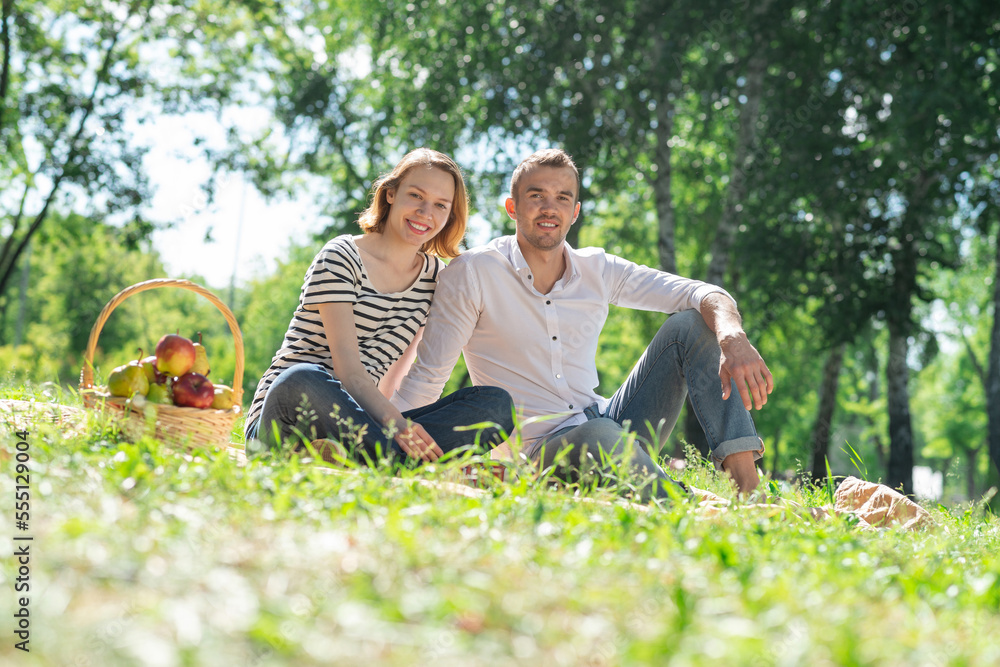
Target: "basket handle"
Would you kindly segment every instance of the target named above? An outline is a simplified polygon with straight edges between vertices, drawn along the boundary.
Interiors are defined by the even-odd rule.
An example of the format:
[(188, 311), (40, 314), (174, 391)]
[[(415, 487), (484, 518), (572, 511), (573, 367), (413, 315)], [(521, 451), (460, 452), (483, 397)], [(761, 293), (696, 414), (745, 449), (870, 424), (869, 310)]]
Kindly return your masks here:
[(236, 362), (232, 388), (235, 405), (242, 405), (242, 384), (244, 369), (244, 350), (242, 337), (237, 321), (229, 308), (209, 290), (191, 281), (180, 279), (167, 279), (163, 278), (144, 281), (123, 289), (106, 304), (100, 313), (90, 333), (81, 375), (80, 389), (93, 389), (93, 360), (101, 330), (114, 309), (129, 297), (147, 290), (169, 287), (175, 287), (192, 291), (206, 298), (221, 312), (228, 324), (234, 339), (236, 354)]

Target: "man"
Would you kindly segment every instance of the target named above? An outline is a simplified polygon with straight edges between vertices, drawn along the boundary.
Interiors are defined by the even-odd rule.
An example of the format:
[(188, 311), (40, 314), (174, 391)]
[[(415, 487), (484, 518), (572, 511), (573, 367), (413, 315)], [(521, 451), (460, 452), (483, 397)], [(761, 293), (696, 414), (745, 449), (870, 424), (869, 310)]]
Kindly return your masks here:
[[(598, 248), (572, 249), (564, 240), (579, 213), (579, 172), (568, 154), (556, 149), (536, 152), (515, 169), (505, 210), (516, 223), (516, 233), (464, 253), (442, 271), (416, 362), (393, 398), (402, 410), (437, 400), (462, 350), (473, 384), (500, 386), (511, 394), (519, 411), (523, 453), (570, 482), (589, 466), (600, 476), (612, 475), (611, 461), (624, 458), (632, 471), (654, 480), (639, 491), (642, 498), (670, 496), (671, 480), (653, 460), (647, 447), (660, 448), (672, 429), (688, 392), (708, 439), (713, 460), (732, 476), (740, 493), (751, 493), (759, 483), (755, 462), (764, 452), (748, 410), (762, 407), (773, 388), (773, 376), (743, 330), (735, 302), (722, 288), (637, 265)], [(667, 319), (624, 384), (609, 401), (593, 392), (598, 382), (595, 360), (599, 336), (611, 304), (676, 314)]]

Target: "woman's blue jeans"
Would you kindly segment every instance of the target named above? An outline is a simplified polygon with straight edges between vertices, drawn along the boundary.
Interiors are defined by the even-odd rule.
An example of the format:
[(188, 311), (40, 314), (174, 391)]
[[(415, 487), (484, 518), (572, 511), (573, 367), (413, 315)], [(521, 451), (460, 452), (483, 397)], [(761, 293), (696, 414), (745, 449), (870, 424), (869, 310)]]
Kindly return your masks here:
[(526, 453), (547, 468), (556, 465), (556, 473), (573, 481), (578, 480), (581, 469), (589, 467), (598, 475), (609, 468), (603, 462), (630, 454), (628, 466), (633, 473), (649, 481), (639, 494), (642, 499), (667, 496), (666, 487), (675, 484), (652, 458), (648, 449), (658, 452), (676, 424), (685, 397), (689, 395), (697, 417), (708, 439), (711, 459), (718, 465), (729, 455), (745, 451), (755, 452), (755, 458), (761, 458), (763, 447), (749, 412), (745, 407), (734, 383), (728, 399), (723, 401), (719, 373), (721, 351), (715, 336), (697, 310), (686, 310), (670, 316), (660, 329), (622, 386), (612, 397), (603, 416), (594, 407), (587, 411), (591, 419), (583, 424), (565, 428), (538, 442)]
[[(272, 448), (280, 442), (291, 439), (310, 441), (323, 438), (339, 441), (360, 460), (375, 462), (385, 457), (406, 459), (406, 455), (382, 425), (373, 419), (344, 388), (341, 382), (320, 365), (304, 363), (289, 367), (279, 375), (269, 388), (264, 400), (260, 419), (247, 430), (247, 439), (256, 438)], [(402, 413), (405, 418), (421, 424), (445, 453), (478, 444), (478, 451), (487, 451), (503, 441), (513, 430), (513, 401), (505, 390), (494, 387), (465, 387), (429, 405)]]

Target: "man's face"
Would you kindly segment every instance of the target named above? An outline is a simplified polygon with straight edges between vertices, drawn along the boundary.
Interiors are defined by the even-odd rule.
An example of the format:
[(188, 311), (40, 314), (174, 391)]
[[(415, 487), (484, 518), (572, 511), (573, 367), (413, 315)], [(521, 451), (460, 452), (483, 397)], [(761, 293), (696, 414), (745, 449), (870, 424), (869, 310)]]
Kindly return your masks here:
[(560, 247), (570, 228), (578, 216), (580, 205), (577, 201), (577, 180), (574, 171), (568, 167), (536, 166), (522, 175), (515, 198), (507, 198), (506, 211), (516, 221), (517, 237), (519, 241), (539, 250), (552, 250)]

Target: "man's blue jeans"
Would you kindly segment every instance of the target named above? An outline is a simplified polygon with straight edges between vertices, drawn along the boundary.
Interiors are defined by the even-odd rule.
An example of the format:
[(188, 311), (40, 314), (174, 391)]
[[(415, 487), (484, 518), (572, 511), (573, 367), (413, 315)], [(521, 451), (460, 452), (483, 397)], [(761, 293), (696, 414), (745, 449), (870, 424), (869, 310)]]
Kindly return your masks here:
[[(377, 461), (384, 457), (407, 459), (406, 455), (381, 424), (375, 421), (343, 387), (341, 382), (320, 365), (301, 363), (284, 370), (269, 388), (264, 400), (260, 419), (246, 431), (248, 440), (255, 437), (270, 447), (276, 446), (279, 440), (293, 439), (310, 441), (325, 438), (339, 441), (360, 460)], [(513, 401), (505, 390), (494, 387), (465, 387), (425, 407), (403, 412), (405, 418), (421, 424), (445, 453), (479, 443), (480, 451), (485, 451), (502, 442), (513, 429)], [(483, 423), (492, 424), (481, 429), (454, 430)]]
[(721, 351), (715, 336), (697, 310), (686, 310), (670, 316), (660, 329), (622, 386), (611, 399), (603, 416), (589, 411), (592, 417), (588, 422), (563, 429), (536, 443), (526, 453), (547, 468), (562, 462), (555, 472), (569, 481), (576, 481), (588, 464), (598, 476), (608, 471), (603, 462), (609, 458), (620, 460), (627, 450), (630, 432), (636, 435), (628, 464), (633, 474), (653, 482), (640, 489), (641, 499), (669, 496), (665, 486), (675, 484), (650, 455), (649, 448), (661, 449), (674, 427), (686, 396), (690, 395), (695, 412), (709, 442), (711, 459), (718, 465), (730, 454), (753, 450), (757, 459), (761, 458), (763, 448), (749, 412), (745, 407), (734, 383), (728, 400), (722, 400), (719, 372)]

